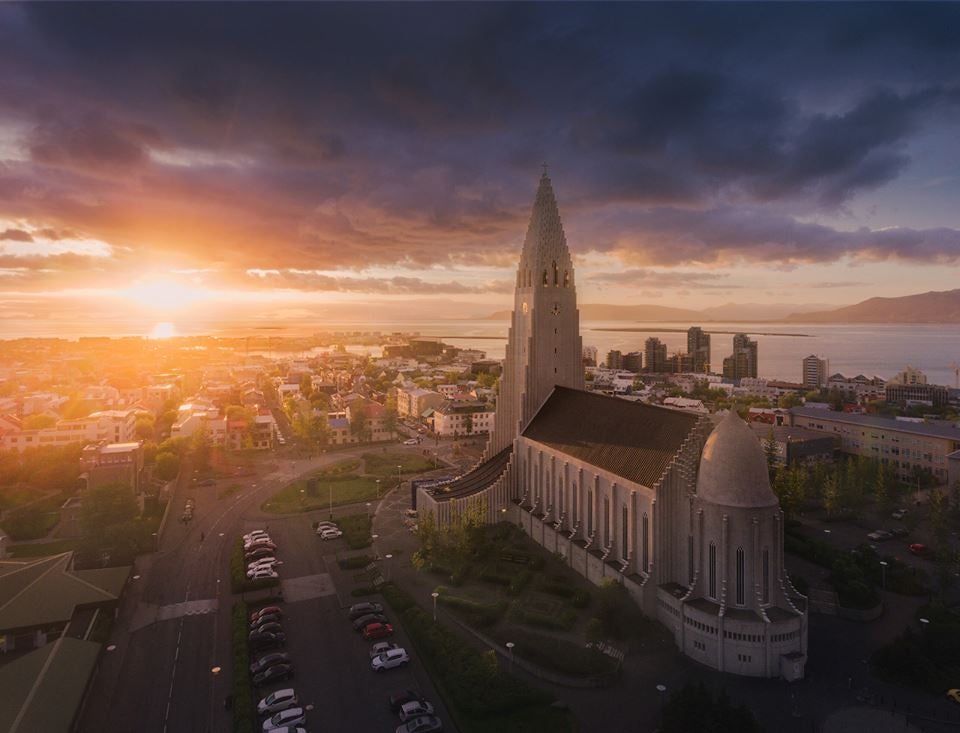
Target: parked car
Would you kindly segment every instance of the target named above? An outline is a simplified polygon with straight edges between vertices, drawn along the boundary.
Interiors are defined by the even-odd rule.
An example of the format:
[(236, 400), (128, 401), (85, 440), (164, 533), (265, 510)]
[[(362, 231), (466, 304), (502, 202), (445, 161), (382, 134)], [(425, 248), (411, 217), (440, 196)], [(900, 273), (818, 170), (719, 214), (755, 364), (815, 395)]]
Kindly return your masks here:
[(370, 647), (369, 655), (370, 659), (399, 646), (397, 644), (390, 642), (382, 641), (374, 644)]
[(250, 562), (248, 565), (248, 572), (263, 567), (271, 567), (271, 568), (282, 565), (282, 561), (277, 560), (274, 556), (269, 556)]
[(249, 533), (243, 535), (242, 539), (246, 542), (258, 537), (264, 537), (269, 538), (268, 533), (264, 530), (254, 530)]
[(392, 624), (375, 622), (367, 625), (363, 630), (362, 635), (365, 640), (370, 640), (388, 637), (393, 634)]
[(278, 623), (267, 623), (250, 632), (250, 636), (260, 633), (264, 634), (268, 633), (270, 634), (283, 633), (282, 626)]
[(426, 701), (411, 701), (402, 705), (399, 712), (399, 717), (402, 722), (406, 722), (414, 718), (426, 715), (433, 715), (434, 709), (431, 703)]
[(318, 532), (322, 529), (330, 528), (335, 529), (339, 529), (339, 525), (332, 521), (322, 520), (317, 522), (316, 529)]
[(955, 688), (951, 688), (946, 693), (946, 695), (952, 702), (960, 704), (960, 689)]
[(404, 440), (403, 443), (405, 445), (416, 445), (419, 441), (415, 438), (409, 438), (411, 439)]
[(283, 613), (282, 608), (275, 605), (267, 606), (251, 613), (250, 618), (251, 623), (264, 616), (271, 615), (282, 617)]
[(929, 557), (933, 554), (931, 549), (926, 545), (919, 543), (914, 543), (909, 545), (908, 549), (910, 553), (920, 557)]
[(263, 548), (267, 548), (274, 551), (278, 548), (275, 543), (268, 539), (259, 539), (245, 545), (245, 552), (249, 552)]
[(373, 671), (380, 672), (390, 669), (405, 666), (410, 660), (409, 656), (404, 648), (395, 648), (375, 658), (371, 662), (371, 667)]
[(351, 606), (349, 609), (349, 616), (351, 620), (355, 620), (365, 615), (371, 614), (382, 613), (383, 607), (380, 603), (372, 602), (361, 602)]
[(250, 626), (251, 630), (256, 630), (265, 624), (272, 623), (279, 623), (281, 619), (280, 614), (265, 614), (260, 616), (259, 616), (251, 622)]
[(407, 689), (396, 691), (389, 696), (388, 702), (391, 712), (398, 713), (403, 704), (414, 701), (425, 701), (425, 698), (415, 691)]
[(274, 579), (279, 578), (279, 574), (271, 568), (262, 568), (248, 574), (248, 579), (253, 580)]
[(299, 698), (293, 688), (284, 688), (271, 693), (258, 702), (257, 707), (258, 714), (262, 715), (273, 714), (298, 705)]
[(274, 665), (253, 676), (253, 684), (258, 687), (289, 679), (293, 677), (293, 668), (292, 664), (286, 663)]
[(901, 520), (905, 517), (908, 512), (906, 509), (896, 509), (891, 515), (892, 519)]
[(892, 535), (886, 530), (879, 529), (870, 533), (866, 536), (871, 540), (877, 542), (882, 542), (891, 539)]
[(250, 551), (245, 553), (245, 559), (248, 563), (252, 561), (269, 557), (274, 557), (274, 550), (264, 547)]
[(285, 633), (280, 632), (273, 633), (263, 632), (254, 632), (249, 635), (248, 640), (249, 645), (252, 651), (264, 651), (285, 646), (286, 641)]
[(367, 614), (356, 619), (353, 623), (353, 627), (354, 631), (361, 631), (368, 625), (376, 622), (383, 623), (387, 623), (387, 619), (384, 615), (377, 613), (372, 614)]
[(289, 655), (285, 653), (273, 653), (259, 658), (255, 662), (250, 665), (250, 673), (255, 675), (274, 665), (279, 664), (288, 663), (291, 661)]
[(396, 730), (396, 733), (434, 733), (442, 730), (442, 722), (435, 716), (428, 715), (418, 717), (400, 725)]
[(909, 533), (909, 529), (903, 526), (898, 526), (893, 528), (888, 532), (894, 537), (906, 537)]
[(320, 532), (319, 536), (321, 540), (331, 540), (339, 538), (344, 534), (338, 529), (327, 528)]
[(209, 478), (199, 482), (197, 486), (204, 486), (202, 487), (212, 486), (216, 485), (216, 480)]
[(292, 707), (276, 713), (264, 722), (262, 727), (263, 731), (274, 731), (280, 728), (291, 726), (301, 725), (306, 723), (306, 711), (300, 707)]
[(409, 508), (404, 511), (405, 516), (412, 519), (416, 519), (418, 515), (418, 510), (411, 508)]

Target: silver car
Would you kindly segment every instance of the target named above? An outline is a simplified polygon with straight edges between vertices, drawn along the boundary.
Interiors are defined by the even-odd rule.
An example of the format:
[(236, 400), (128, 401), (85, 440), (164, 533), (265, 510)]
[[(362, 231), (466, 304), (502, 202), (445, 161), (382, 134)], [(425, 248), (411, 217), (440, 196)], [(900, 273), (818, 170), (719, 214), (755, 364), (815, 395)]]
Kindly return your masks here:
[(299, 700), (294, 688), (287, 688), (275, 691), (258, 702), (257, 707), (258, 714), (263, 715), (270, 715), (298, 705)]
[(263, 724), (263, 731), (274, 731), (280, 728), (285, 728), (291, 726), (296, 726), (305, 724), (306, 720), (306, 714), (304, 709), (299, 707), (294, 707), (278, 712), (268, 719)]

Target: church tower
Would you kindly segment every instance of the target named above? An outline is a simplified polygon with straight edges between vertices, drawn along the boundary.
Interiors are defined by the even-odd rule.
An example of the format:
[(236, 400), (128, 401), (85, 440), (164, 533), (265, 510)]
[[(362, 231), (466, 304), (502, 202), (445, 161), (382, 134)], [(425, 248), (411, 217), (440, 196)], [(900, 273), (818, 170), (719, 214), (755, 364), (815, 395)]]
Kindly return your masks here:
[(524, 243), (516, 278), (515, 300), (496, 409), (495, 425), (484, 458), (491, 458), (510, 446), (556, 385), (580, 389), (584, 388), (584, 373), (573, 264), (567, 245), (550, 178), (545, 171), (540, 180)]

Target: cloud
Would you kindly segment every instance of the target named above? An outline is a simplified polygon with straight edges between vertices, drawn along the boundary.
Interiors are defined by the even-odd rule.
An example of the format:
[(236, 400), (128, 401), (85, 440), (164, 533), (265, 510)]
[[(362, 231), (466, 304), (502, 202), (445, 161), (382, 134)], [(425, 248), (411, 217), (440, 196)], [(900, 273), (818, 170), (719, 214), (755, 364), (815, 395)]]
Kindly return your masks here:
[(456, 281), (436, 282), (426, 281), (420, 278), (397, 276), (387, 278), (375, 277), (355, 277), (333, 276), (317, 272), (297, 270), (255, 270), (247, 272), (247, 276), (256, 283), (276, 288), (311, 291), (369, 293), (385, 294), (452, 295), (493, 293), (500, 294), (513, 292), (513, 281), (499, 281), (483, 283), (478, 285), (468, 285)]
[(589, 275), (586, 280), (601, 284), (611, 284), (638, 287), (682, 288), (727, 290), (739, 288), (743, 286), (728, 282), (729, 274), (718, 273), (670, 270), (665, 271), (640, 268), (631, 268), (615, 272), (602, 272)]
[(30, 233), (24, 230), (7, 228), (9, 229), (0, 232), (0, 240), (24, 242), (33, 242), (34, 240)]

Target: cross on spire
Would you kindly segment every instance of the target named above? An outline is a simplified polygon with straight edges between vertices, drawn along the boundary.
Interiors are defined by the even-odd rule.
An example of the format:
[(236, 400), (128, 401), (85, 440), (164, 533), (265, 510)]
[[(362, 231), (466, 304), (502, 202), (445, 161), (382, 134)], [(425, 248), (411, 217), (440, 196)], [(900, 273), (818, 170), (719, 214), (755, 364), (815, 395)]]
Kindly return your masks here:
[(547, 177), (548, 173), (548, 166), (546, 162), (544, 162), (543, 164), (542, 162), (543, 173), (543, 177)]

